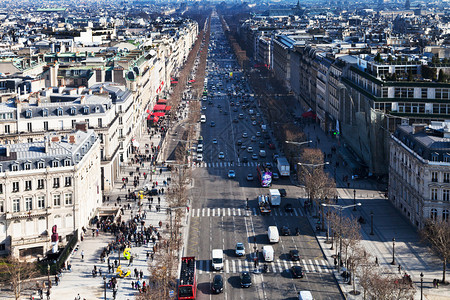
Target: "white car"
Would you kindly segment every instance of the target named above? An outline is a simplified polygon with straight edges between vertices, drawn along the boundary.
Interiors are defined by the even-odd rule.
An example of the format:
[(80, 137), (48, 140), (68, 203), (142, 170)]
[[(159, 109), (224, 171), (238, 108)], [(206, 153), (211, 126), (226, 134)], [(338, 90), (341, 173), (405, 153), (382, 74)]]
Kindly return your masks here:
[(207, 109), (206, 108), (204, 105), (202, 108), (203, 111)]
[(229, 170), (228, 173), (228, 178), (235, 178), (236, 176), (235, 171), (233, 170)]
[(250, 145), (247, 149), (248, 154), (249, 153), (252, 153), (253, 151), (252, 145), (251, 147)]
[(248, 133), (246, 132), (245, 131), (242, 135), (243, 138), (247, 138), (248, 137)]
[(236, 248), (235, 252), (237, 256), (244, 256), (245, 254), (245, 248), (243, 243), (238, 243), (236, 244)]
[(220, 159), (224, 159), (225, 157), (224, 158), (224, 153), (223, 152), (219, 152), (218, 157)]
[(200, 153), (196, 155), (198, 156), (196, 157), (197, 161), (201, 162), (202, 160), (203, 162), (203, 154)]

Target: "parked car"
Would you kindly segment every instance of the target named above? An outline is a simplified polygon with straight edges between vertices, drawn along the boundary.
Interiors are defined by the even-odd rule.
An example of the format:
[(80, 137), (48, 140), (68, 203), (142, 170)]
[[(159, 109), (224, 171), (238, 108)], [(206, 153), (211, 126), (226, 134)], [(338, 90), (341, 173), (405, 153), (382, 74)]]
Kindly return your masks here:
[(247, 181), (253, 181), (254, 178), (252, 173), (249, 173), (247, 176)]
[(234, 170), (229, 170), (228, 173), (228, 178), (235, 178), (236, 176), (236, 174)]
[(280, 196), (282, 197), (286, 197), (287, 194), (285, 189), (279, 189)]
[(297, 250), (290, 250), (289, 253), (289, 255), (292, 261), (298, 261), (300, 259), (299, 255), (299, 251)]

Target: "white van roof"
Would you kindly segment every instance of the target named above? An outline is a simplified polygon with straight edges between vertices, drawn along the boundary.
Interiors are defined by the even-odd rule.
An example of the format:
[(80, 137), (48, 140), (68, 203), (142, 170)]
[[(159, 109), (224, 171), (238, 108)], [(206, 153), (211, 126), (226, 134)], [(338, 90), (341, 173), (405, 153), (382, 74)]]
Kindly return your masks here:
[(221, 249), (213, 249), (212, 252), (212, 256), (215, 257), (223, 257), (223, 250)]
[(300, 291), (299, 294), (299, 300), (313, 300), (313, 297), (310, 291)]

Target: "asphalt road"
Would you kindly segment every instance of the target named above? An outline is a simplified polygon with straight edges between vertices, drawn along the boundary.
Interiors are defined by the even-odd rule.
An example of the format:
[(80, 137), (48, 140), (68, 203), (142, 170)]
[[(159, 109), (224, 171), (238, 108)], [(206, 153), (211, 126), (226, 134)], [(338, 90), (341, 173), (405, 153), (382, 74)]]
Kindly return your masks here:
[[(240, 84), (240, 72), (236, 72), (237, 63), (228, 57), (231, 50), (226, 43), (220, 27), (219, 19), (213, 17), (211, 25), (212, 33), (211, 40), (213, 56), (208, 58), (208, 69), (217, 71), (208, 73), (208, 99), (202, 102), (207, 121), (201, 124), (200, 134), (204, 140), (203, 161), (197, 164), (193, 169), (194, 187), (191, 194), (191, 221), (186, 256), (196, 256), (197, 264), (198, 299), (298, 299), (298, 291), (307, 290), (312, 292), (315, 299), (342, 299), (341, 295), (328, 265), (317, 242), (297, 199), (303, 195), (300, 189), (291, 185), (287, 177), (274, 182), (272, 188), (286, 188), (288, 197), (282, 199), (282, 205), (267, 216), (261, 216), (257, 209), (256, 196), (269, 193), (268, 189), (260, 186), (256, 177), (256, 164), (263, 161), (272, 162), (274, 150), (269, 150), (267, 144), (271, 141), (255, 135), (262, 130), (259, 123), (265, 121), (260, 117), (256, 120), (258, 124), (252, 125), (248, 108), (242, 109), (242, 103), (238, 106), (230, 106), (231, 102), (239, 101), (238, 97), (228, 97), (228, 88), (232, 90)], [(240, 288), (239, 273), (246, 270), (253, 272), (256, 248), (259, 252), (259, 267), (263, 265), (262, 246), (269, 245), (267, 227), (275, 224), (279, 229), (284, 225), (289, 226), (293, 234), (297, 226), (300, 230), (300, 235), (282, 236), (279, 243), (272, 244), (275, 252), (275, 261), (269, 264), (268, 273), (251, 273), (253, 285), (249, 288)], [(223, 249), (225, 254), (224, 269), (218, 272), (211, 271), (211, 249)], [(210, 288), (212, 279), (217, 272), (224, 276), (224, 293), (217, 295), (213, 295)], [(235, 144), (240, 139), (245, 146), (252, 146), (256, 154), (261, 148), (267, 152), (266, 158), (251, 159), (251, 153)], [(294, 265), (302, 266), (306, 277), (299, 279), (293, 279), (289, 269)], [(237, 242), (244, 242), (246, 253), (245, 257), (236, 257), (235, 246)], [(300, 261), (292, 262), (288, 255), (290, 249), (299, 249)], [(292, 203), (295, 212), (286, 213), (283, 208), (286, 203)], [(236, 178), (230, 179), (226, 176), (231, 169), (236, 172)], [(247, 181), (247, 173), (253, 173), (254, 181)], [(248, 163), (241, 162), (244, 156), (248, 157)], [(219, 152), (223, 152), (225, 158), (219, 159)], [(248, 197), (250, 209), (245, 208)], [(222, 95), (212, 96), (213, 93), (221, 92)], [(242, 84), (248, 94), (247, 84)], [(259, 146), (260, 140), (264, 145), (264, 149)], [(215, 126), (211, 127), (211, 121), (215, 121)], [(251, 141), (251, 136), (255, 136), (255, 142)], [(227, 80), (231, 71), (234, 75)], [(249, 137), (242, 137), (245, 131)], [(217, 85), (222, 81), (222, 89)], [(239, 118), (239, 114), (243, 114), (244, 118)], [(254, 104), (250, 101), (244, 104)], [(232, 122), (237, 117), (238, 122)], [(218, 143), (212, 143), (215, 138)], [(255, 105), (255, 114), (258, 112)], [(217, 89), (212, 89), (213, 84)]]

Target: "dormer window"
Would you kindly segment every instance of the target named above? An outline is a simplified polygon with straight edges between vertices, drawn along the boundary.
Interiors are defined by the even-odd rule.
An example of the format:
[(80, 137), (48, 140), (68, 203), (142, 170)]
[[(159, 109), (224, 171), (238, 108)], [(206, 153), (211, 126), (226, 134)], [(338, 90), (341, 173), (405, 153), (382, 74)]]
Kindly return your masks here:
[(46, 166), (45, 165), (44, 161), (39, 161), (37, 165), (38, 167), (38, 169), (42, 169)]
[(65, 159), (64, 162), (64, 166), (70, 166), (71, 164), (71, 163), (70, 159)]
[(63, 108), (62, 107), (58, 107), (56, 113), (57, 111), (57, 116), (62, 116), (63, 114)]
[(42, 115), (43, 117), (47, 117), (48, 115), (48, 109), (46, 108), (45, 107), (42, 111)]
[(52, 162), (52, 167), (59, 167), (59, 161), (55, 160), (53, 161)]
[(11, 170), (14, 171), (18, 171), (19, 169), (19, 164), (18, 163), (14, 163), (11, 167)]
[(0, 173), (3, 172), (3, 166), (4, 165), (0, 164)]
[(32, 118), (32, 111), (33, 110), (29, 109), (27, 110), (26, 110), (25, 114), (26, 118)]
[(76, 115), (76, 107), (71, 107), (70, 112), (71, 115)]
[(445, 153), (443, 157), (444, 162), (449, 163), (450, 163), (450, 153)]
[(439, 154), (435, 152), (436, 153), (432, 153), (431, 156), (431, 161), (434, 162), (438, 162), (439, 160)]
[(85, 114), (89, 114), (89, 107), (88, 106), (84, 106), (83, 109), (83, 113)]
[(96, 106), (95, 110), (97, 113), (100, 112), (100, 107), (98, 106)]
[(24, 165), (24, 169), (27, 170), (31, 170), (31, 162), (26, 162)]

